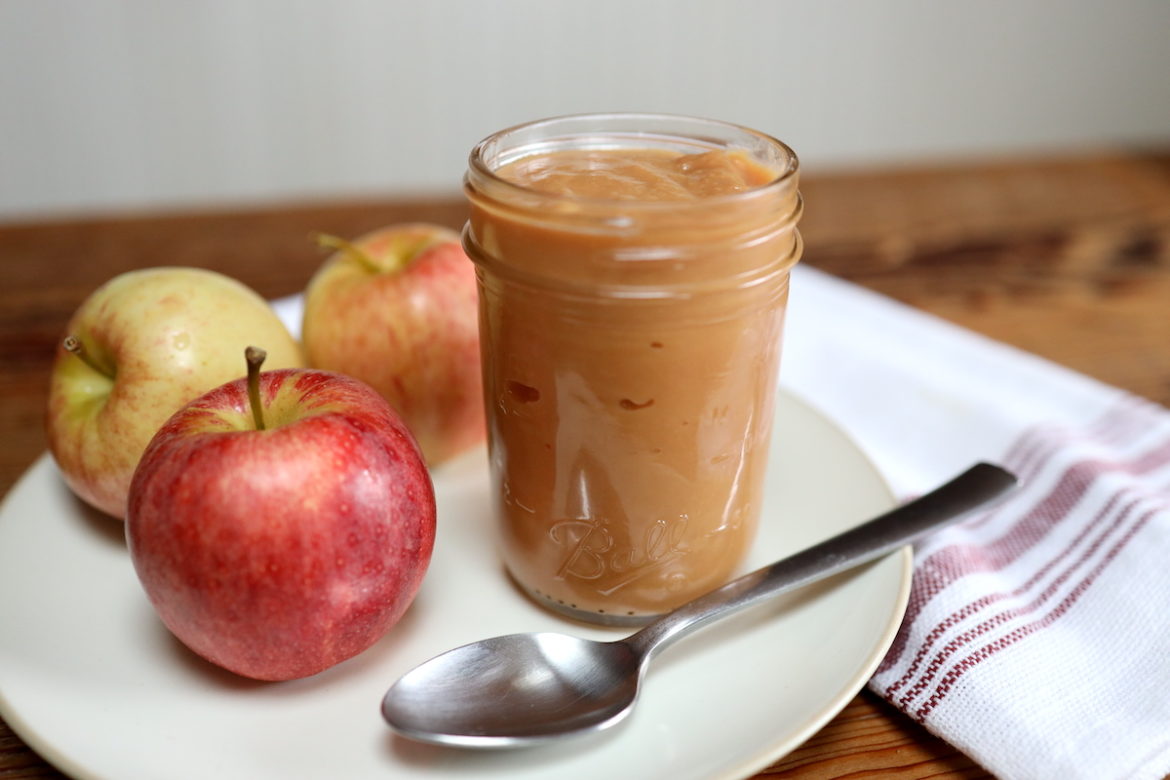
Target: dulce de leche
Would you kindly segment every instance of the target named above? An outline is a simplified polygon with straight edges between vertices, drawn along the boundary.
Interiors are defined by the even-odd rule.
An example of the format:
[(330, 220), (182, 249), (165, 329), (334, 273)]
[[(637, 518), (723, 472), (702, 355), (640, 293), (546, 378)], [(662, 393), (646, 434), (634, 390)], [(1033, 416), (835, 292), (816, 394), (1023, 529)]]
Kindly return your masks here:
[(501, 555), (513, 579), (538, 602), (579, 619), (612, 624), (642, 623), (722, 584), (734, 574), (755, 536), (770, 437), (789, 271), (800, 255), (795, 156), (782, 143), (744, 128), (701, 120), (643, 115), (597, 115), (547, 120), (493, 135), (474, 150), (465, 188), (472, 211), (463, 241), (479, 272), (481, 337), (493, 497)]

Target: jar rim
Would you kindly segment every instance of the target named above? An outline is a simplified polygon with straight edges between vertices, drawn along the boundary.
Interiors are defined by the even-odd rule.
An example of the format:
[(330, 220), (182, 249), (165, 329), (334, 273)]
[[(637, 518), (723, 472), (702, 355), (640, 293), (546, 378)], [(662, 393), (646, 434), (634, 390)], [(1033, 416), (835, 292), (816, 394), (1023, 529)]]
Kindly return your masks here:
[[(499, 192), (551, 202), (566, 202), (627, 211), (677, 210), (692, 207), (706, 207), (764, 198), (788, 186), (798, 173), (799, 160), (792, 148), (775, 137), (740, 124), (680, 114), (635, 112), (609, 112), (558, 115), (516, 124), (493, 133), (476, 144), (469, 154), (465, 185), (474, 186), (473, 178), (488, 183)], [(508, 163), (572, 141), (591, 138), (630, 141), (617, 147), (644, 145), (655, 140), (687, 141), (710, 149), (721, 148), (752, 153), (745, 140), (750, 140), (779, 152), (784, 160), (775, 178), (764, 184), (739, 191), (708, 196), (691, 201), (638, 200), (563, 195), (526, 186), (497, 176), (496, 170)], [(489, 164), (487, 150), (507, 137), (532, 134), (538, 137), (523, 144), (517, 144), (503, 162), (494, 166)], [(722, 142), (715, 133), (736, 134), (746, 143), (732, 146)], [(562, 126), (571, 132), (539, 134)], [(589, 148), (586, 143), (571, 148)], [(612, 144), (596, 148), (613, 148)]]

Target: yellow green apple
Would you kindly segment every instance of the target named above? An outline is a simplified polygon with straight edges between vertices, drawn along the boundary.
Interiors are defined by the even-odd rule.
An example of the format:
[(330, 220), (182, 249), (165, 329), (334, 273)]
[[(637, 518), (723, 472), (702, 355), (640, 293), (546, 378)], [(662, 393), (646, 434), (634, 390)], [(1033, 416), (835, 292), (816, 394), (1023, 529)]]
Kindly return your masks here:
[(249, 343), (263, 346), (273, 367), (303, 367), (301, 349), (266, 301), (242, 283), (213, 271), (191, 268), (165, 267), (131, 271), (113, 278), (90, 295), (71, 318), (52, 367), (46, 421), (49, 448), (70, 488), (83, 500), (113, 517), (124, 518), (131, 478), (145, 448), (161, 425), (183, 405), (212, 388), (243, 375), (239, 356)]

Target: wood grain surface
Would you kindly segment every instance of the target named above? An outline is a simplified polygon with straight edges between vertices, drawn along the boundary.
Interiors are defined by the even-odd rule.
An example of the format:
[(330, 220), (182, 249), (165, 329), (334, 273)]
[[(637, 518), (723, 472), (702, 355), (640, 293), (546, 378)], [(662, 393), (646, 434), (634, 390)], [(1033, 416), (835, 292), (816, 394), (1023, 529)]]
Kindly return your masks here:
[[(804, 262), (1163, 404), (1170, 405), (1170, 151), (1102, 152), (1057, 158), (995, 161), (905, 169), (806, 175), (802, 188), (808, 206), (802, 230), (807, 242)], [(269, 298), (300, 292), (323, 257), (308, 238), (316, 230), (350, 237), (392, 222), (427, 221), (459, 227), (466, 213), (459, 197), (445, 199), (275, 206), (162, 215), (125, 215), (0, 225), (0, 493), (7, 493), (45, 447), (43, 416), (50, 358), (70, 314), (95, 287), (122, 271), (158, 265), (189, 265), (214, 269), (234, 276)], [(978, 766), (868, 692), (861, 693), (815, 737), (760, 775), (767, 778), (926, 777), (970, 778), (987, 776)], [(0, 721), (0, 779), (61, 777)]]

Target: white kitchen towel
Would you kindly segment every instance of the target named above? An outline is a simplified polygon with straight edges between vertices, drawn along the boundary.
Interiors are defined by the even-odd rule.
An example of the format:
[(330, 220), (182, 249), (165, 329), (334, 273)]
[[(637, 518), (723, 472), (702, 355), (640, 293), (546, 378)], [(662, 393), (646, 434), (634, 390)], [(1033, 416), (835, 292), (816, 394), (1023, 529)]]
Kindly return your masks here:
[(912, 590), (905, 623), (869, 686), (909, 716), (1002, 778), (1161, 778), (1170, 773), (1170, 410), (804, 266), (794, 273), (781, 382), (825, 412), (854, 437), (903, 498), (924, 492), (977, 460), (992, 460), (1017, 473), (1022, 483), (1010, 498), (917, 546)]

